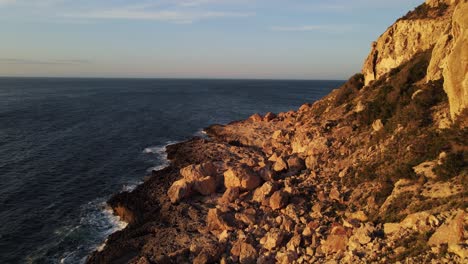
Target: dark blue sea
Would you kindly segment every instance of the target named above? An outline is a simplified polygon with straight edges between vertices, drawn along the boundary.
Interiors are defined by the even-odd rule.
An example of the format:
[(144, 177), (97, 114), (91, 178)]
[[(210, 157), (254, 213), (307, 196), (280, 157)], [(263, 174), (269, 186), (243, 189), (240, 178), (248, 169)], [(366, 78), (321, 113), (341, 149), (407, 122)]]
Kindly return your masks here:
[(124, 223), (118, 221), (106, 206), (105, 201), (111, 194), (134, 188), (151, 170), (165, 165), (164, 146), (199, 134), (203, 128), (215, 123), (223, 123), (246, 118), (254, 113), (279, 112), (298, 108), (301, 104), (318, 100), (344, 81), (281, 81), (259, 80), (116, 79), (6, 78), (0, 78), (0, 263), (82, 263), (90, 252), (103, 245), (107, 235), (123, 227)]

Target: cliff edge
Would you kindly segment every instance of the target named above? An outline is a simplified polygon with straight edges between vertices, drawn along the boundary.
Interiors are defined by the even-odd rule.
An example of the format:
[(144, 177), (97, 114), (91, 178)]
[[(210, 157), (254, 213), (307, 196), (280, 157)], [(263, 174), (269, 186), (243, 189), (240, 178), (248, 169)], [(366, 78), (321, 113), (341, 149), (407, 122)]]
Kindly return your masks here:
[(116, 214), (129, 223), (126, 228), (111, 235), (102, 250), (94, 252), (88, 259), (88, 263), (396, 263), (468, 263), (468, 172), (468, 112), (466, 108), (466, 84), (467, 52), (466, 45), (467, 1), (432, 1), (425, 3), (399, 20), (384, 33), (374, 45), (362, 73), (352, 76), (345, 84), (317, 102), (303, 105), (296, 111), (264, 115), (254, 114), (249, 119), (205, 128), (208, 138), (196, 138), (166, 147), (170, 166), (156, 172), (135, 190), (114, 195), (108, 202)]
[(449, 98), (451, 115), (453, 119), (468, 105), (468, 50), (468, 3), (463, 0), (426, 0), (426, 2), (399, 20), (385, 31), (372, 46), (372, 50), (365, 61), (362, 71), (364, 75), (366, 85), (380, 78), (391, 70), (410, 60), (415, 54), (431, 50), (432, 54), (427, 73), (426, 81), (432, 81), (444, 78), (444, 88)]

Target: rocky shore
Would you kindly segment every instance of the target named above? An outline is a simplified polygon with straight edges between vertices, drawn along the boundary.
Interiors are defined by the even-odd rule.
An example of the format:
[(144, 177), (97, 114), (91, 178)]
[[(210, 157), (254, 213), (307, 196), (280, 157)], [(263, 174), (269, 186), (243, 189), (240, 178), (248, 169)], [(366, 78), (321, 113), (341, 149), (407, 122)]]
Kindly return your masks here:
[(126, 228), (109, 236), (104, 250), (93, 252), (87, 263), (396, 263), (464, 263), (468, 262), (467, 170), (468, 112), (466, 108), (468, 92), (467, 73), (468, 1), (430, 0), (395, 23), (374, 45), (362, 73), (354, 75), (341, 87), (313, 104), (305, 104), (297, 110), (278, 114), (252, 115), (249, 119), (205, 128), (208, 138), (196, 138), (166, 147), (170, 166), (153, 173), (144, 183), (131, 192), (116, 193), (108, 202), (116, 214), (129, 224)]

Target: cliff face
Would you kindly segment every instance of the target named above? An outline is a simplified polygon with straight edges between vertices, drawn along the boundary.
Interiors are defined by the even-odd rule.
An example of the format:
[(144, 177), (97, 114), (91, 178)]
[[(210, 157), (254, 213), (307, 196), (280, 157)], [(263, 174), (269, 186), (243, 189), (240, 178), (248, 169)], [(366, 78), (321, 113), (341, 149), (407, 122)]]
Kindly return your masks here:
[[(118, 193), (108, 202), (117, 214), (130, 223), (125, 229), (110, 236), (104, 249), (90, 256), (89, 263), (319, 263), (468, 263), (468, 217), (467, 211), (468, 183), (468, 111), (461, 111), (466, 101), (466, 20), (466, 1), (429, 1), (397, 22), (377, 41), (364, 70), (365, 74), (356, 74), (342, 86), (314, 104), (305, 104), (297, 110), (278, 114), (252, 115), (249, 119), (206, 128), (208, 139), (196, 138), (167, 147), (169, 166), (152, 174), (144, 183), (131, 192)], [(446, 119), (450, 109), (459, 115), (457, 120), (447, 124)]]
[(450, 110), (452, 117), (454, 117), (462, 112), (468, 105), (468, 3), (464, 2), (457, 6), (452, 19), (451, 40), (452, 43), (448, 43), (451, 47), (446, 58), (446, 63), (443, 71), (444, 83), (444, 88), (448, 96), (450, 104)]
[(467, 51), (467, 0), (428, 0), (423, 4), (395, 23), (373, 43), (372, 49), (364, 64), (362, 71), (364, 75), (366, 85), (380, 78), (385, 74), (409, 60), (418, 53), (432, 50), (432, 57), (427, 72), (426, 81), (438, 80), (442, 78), (446, 80), (444, 88), (448, 95), (450, 104), (450, 112), (453, 119), (467, 106), (468, 87), (467, 82), (467, 62), (468, 58)]

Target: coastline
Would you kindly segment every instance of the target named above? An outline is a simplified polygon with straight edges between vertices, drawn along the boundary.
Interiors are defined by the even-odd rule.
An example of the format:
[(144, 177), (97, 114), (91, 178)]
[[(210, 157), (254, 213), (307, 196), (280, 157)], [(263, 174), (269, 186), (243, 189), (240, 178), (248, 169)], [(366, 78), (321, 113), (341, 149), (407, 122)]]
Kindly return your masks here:
[[(87, 263), (316, 263), (385, 263), (392, 262), (423, 263), (442, 260), (448, 263), (464, 263), (468, 257), (466, 226), (468, 222), (466, 198), (468, 194), (466, 161), (468, 130), (468, 109), (456, 93), (466, 93), (466, 84), (453, 82), (461, 80), (458, 71), (441, 70), (437, 65), (451, 55), (433, 36), (435, 32), (447, 32), (453, 21), (455, 38), (447, 35), (448, 41), (460, 42), (460, 29), (457, 20), (467, 20), (462, 11), (468, 8), (467, 1), (428, 1), (398, 21), (373, 44), (362, 73), (353, 76), (343, 85), (318, 101), (304, 104), (296, 111), (262, 115), (254, 114), (247, 119), (206, 128), (207, 138), (196, 137), (167, 147), (168, 167), (152, 173), (151, 177), (133, 191), (116, 194), (108, 202), (116, 214), (129, 223), (126, 229), (110, 235), (105, 249), (90, 256)], [(421, 22), (434, 28), (425, 31), (420, 28)], [(393, 48), (404, 42), (402, 51)], [(413, 50), (405, 46), (421, 47)]]

